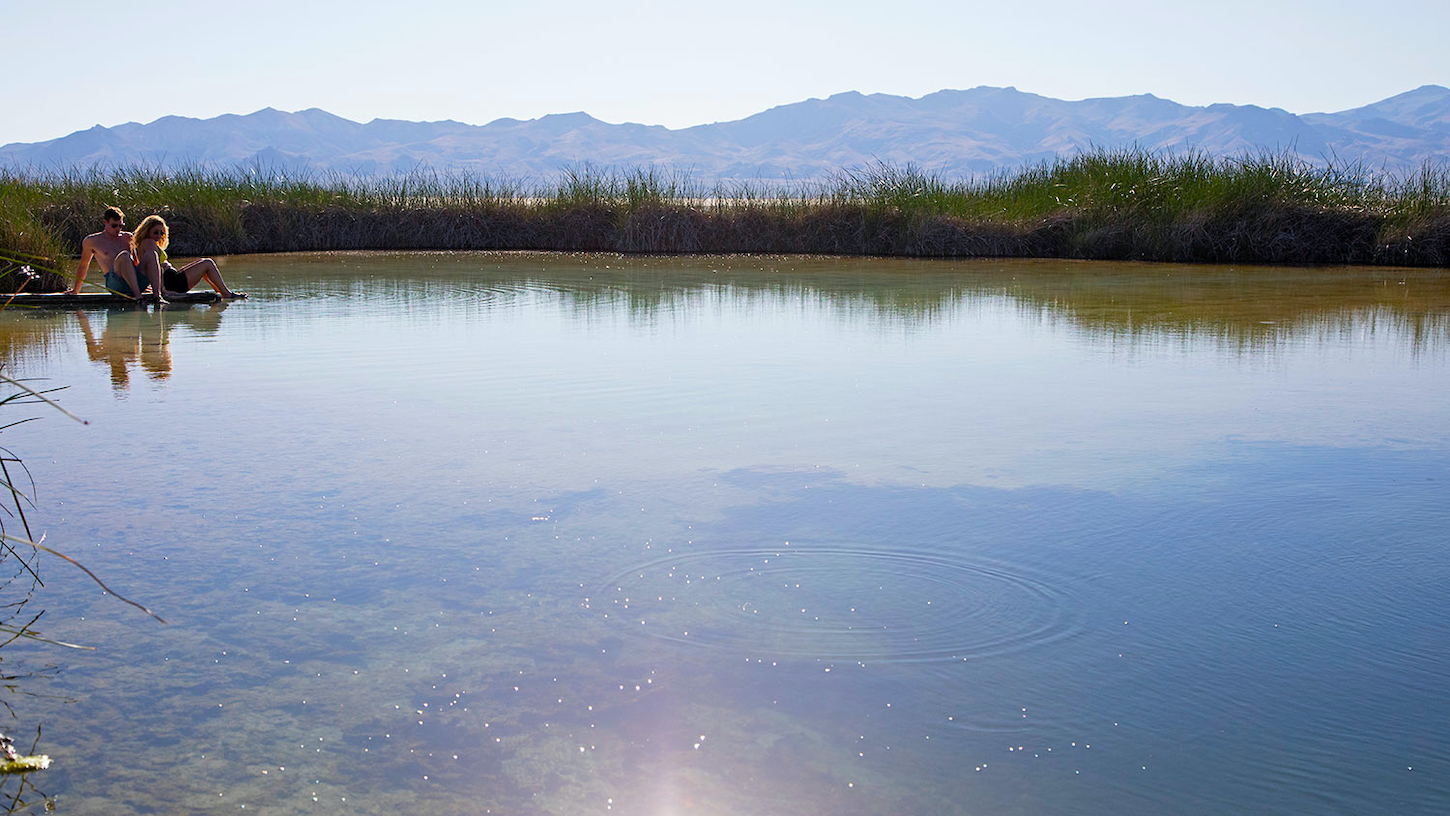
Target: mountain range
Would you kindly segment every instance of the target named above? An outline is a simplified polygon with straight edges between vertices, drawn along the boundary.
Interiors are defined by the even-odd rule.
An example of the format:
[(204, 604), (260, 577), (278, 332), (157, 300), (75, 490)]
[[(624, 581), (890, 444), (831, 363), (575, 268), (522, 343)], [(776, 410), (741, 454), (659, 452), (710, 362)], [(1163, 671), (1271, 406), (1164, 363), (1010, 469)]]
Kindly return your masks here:
[(1428, 85), (1368, 105), (1335, 113), (1294, 114), (1278, 108), (1224, 104), (1190, 106), (1149, 95), (1064, 101), (1008, 88), (984, 87), (940, 91), (917, 98), (850, 92), (775, 107), (743, 119), (684, 128), (606, 123), (581, 112), (549, 115), (531, 120), (501, 119), (479, 126), (452, 121), (420, 122), (380, 119), (361, 124), (315, 108), (289, 113), (268, 108), (249, 114), (200, 119), (168, 116), (146, 124), (98, 126), (44, 142), (0, 146), (0, 166), (24, 171), (138, 165), (161, 168), (258, 166), (270, 169), (381, 175), (424, 169), (513, 177), (547, 177), (584, 163), (606, 168), (652, 167), (685, 170), (696, 180), (811, 180), (874, 164), (911, 165), (952, 178), (990, 173), (1095, 148), (1135, 146), (1157, 151), (1193, 149), (1220, 156), (1292, 151), (1312, 163), (1359, 162), (1399, 173), (1450, 156), (1450, 88)]

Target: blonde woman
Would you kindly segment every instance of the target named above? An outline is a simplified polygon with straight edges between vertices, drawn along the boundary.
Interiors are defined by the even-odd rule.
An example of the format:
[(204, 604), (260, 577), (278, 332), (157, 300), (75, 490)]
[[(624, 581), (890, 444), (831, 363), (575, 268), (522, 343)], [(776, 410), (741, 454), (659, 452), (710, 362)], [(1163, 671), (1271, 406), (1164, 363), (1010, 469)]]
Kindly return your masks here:
[(209, 258), (194, 261), (179, 269), (169, 264), (165, 249), (169, 243), (169, 231), (165, 221), (158, 214), (145, 217), (132, 233), (130, 249), (117, 256), (116, 263), (129, 263), (135, 271), (136, 279), (142, 289), (149, 283), (158, 301), (166, 303), (168, 295), (175, 296), (187, 292), (204, 279), (225, 299), (245, 298), (247, 294), (234, 291), (227, 286), (214, 262)]

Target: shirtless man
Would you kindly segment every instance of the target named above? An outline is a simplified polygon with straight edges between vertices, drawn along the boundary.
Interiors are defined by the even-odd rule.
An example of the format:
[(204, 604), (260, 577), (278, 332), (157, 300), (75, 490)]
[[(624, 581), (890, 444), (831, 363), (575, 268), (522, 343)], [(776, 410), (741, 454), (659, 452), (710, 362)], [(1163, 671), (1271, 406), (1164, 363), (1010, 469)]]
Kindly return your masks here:
[(116, 255), (130, 248), (131, 233), (123, 230), (124, 215), (118, 207), (107, 207), (102, 216), (104, 230), (87, 236), (83, 241), (74, 286), (69, 290), (71, 294), (79, 294), (93, 258), (98, 263), (106, 277), (106, 288), (134, 297), (138, 296), (145, 286), (138, 283), (134, 267), (124, 262), (119, 270), (113, 268)]

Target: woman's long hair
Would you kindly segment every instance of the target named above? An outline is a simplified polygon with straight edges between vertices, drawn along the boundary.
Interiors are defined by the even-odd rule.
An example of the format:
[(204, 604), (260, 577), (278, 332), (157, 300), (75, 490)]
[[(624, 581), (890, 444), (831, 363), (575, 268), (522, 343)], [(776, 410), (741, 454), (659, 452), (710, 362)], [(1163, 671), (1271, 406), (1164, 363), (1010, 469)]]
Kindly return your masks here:
[(133, 263), (139, 263), (139, 248), (140, 242), (146, 239), (153, 228), (159, 224), (165, 231), (162, 238), (157, 242), (159, 248), (164, 249), (169, 245), (169, 228), (161, 216), (153, 214), (145, 217), (135, 229), (132, 234), (130, 247)]

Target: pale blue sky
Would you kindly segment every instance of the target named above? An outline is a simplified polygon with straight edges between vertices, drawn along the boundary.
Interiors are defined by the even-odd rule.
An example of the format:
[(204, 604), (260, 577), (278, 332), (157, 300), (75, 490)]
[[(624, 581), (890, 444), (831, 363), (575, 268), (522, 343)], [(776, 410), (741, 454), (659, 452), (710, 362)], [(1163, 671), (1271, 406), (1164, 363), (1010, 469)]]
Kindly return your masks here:
[(1302, 112), (1345, 110), (1426, 84), (1450, 85), (1450, 4), (1444, 0), (1147, 2), (1135, 0), (1042, 0), (1021, 4), (910, 0), (742, 0), (704, 5), (652, 0), (509, 2), (455, 1), (313, 3), (306, 0), (252, 0), (237, 4), (168, 0), (141, 3), (0, 1), (0, 28), (11, 80), (0, 92), (0, 143), (50, 139), (97, 124), (144, 123), (169, 114), (204, 117), (273, 107), (288, 111), (317, 106), (347, 118), (452, 119), (472, 123), (582, 110), (606, 121), (682, 126), (740, 118), (768, 107), (848, 90), (918, 96), (945, 88), (1013, 85), (1022, 90), (1065, 99), (1150, 93), (1188, 104), (1249, 103)]

